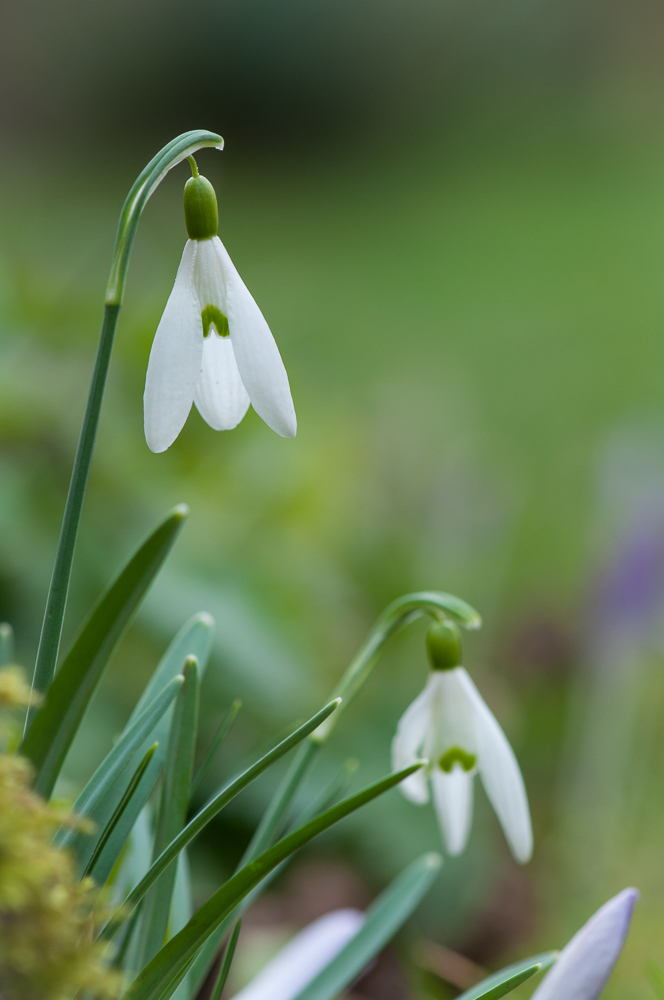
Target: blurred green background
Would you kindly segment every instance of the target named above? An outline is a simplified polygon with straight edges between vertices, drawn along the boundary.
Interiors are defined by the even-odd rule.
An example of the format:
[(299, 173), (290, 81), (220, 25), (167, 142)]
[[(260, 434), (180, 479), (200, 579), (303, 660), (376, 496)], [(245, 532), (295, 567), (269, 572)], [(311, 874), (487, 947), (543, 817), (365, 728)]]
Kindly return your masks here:
[[(67, 637), (142, 534), (175, 502), (187, 501), (192, 515), (174, 554), (116, 658), (68, 765), (66, 796), (89, 774), (122, 725), (169, 638), (193, 611), (209, 610), (218, 622), (215, 658), (206, 680), (204, 736), (235, 696), (245, 705), (206, 791), (322, 701), (386, 602), (411, 589), (454, 591), (482, 611), (486, 628), (466, 641), (467, 665), (512, 741), (527, 779), (536, 832), (535, 858), (525, 870), (513, 864), (478, 784), (476, 824), (465, 856), (448, 862), (409, 935), (449, 947), (485, 968), (564, 942), (599, 904), (629, 883), (643, 890), (628, 947), (605, 996), (630, 1000), (650, 995), (643, 968), (648, 957), (664, 963), (664, 679), (664, 298), (661, 274), (664, 251), (664, 20), (658, 4), (544, 0), (321, 0), (215, 0), (96, 3), (5, 0), (0, 11), (0, 218), (0, 616), (16, 626), (20, 662), (31, 665), (95, 348), (117, 216), (127, 189), (148, 158), (177, 132), (202, 126), (223, 133), (227, 149), (201, 153), (198, 166), (218, 187), (222, 239), (271, 325), (289, 372), (300, 426), (295, 441), (280, 440), (251, 412), (236, 432), (216, 434), (193, 411), (182, 435), (166, 455), (151, 455), (142, 434), (142, 389), (151, 340), (172, 284), (185, 237), (181, 206), (184, 166), (168, 177), (146, 210), (135, 248), (77, 553)], [(394, 792), (316, 843), (283, 875), (249, 921), (243, 961), (248, 971), (294, 928), (335, 905), (362, 904), (415, 855), (440, 844), (431, 809), (416, 809)], [(395, 723), (427, 677), (420, 623), (394, 641), (366, 688), (344, 717), (310, 784), (321, 789), (349, 755), (359, 758), (358, 785), (386, 771)], [(273, 785), (270, 778), (220, 818), (194, 856), (197, 893), (202, 900), (239, 856)], [(430, 973), (411, 981), (387, 957), (356, 989), (368, 998), (453, 997), (455, 989)], [(421, 962), (452, 976), (448, 952)]]

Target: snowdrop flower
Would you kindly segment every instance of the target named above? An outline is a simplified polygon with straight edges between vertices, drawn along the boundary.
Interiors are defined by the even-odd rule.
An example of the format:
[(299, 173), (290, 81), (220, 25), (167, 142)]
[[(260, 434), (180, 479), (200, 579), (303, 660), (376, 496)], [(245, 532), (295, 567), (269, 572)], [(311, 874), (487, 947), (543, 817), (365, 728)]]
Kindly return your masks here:
[(193, 177), (188, 180), (184, 193), (185, 219), (189, 236), (173, 287), (154, 339), (148, 365), (144, 398), (145, 437), (152, 452), (164, 452), (180, 434), (193, 402), (208, 424), (216, 430), (231, 430), (241, 421), (251, 403), (263, 420), (282, 437), (295, 437), (296, 421), (287, 374), (267, 322), (239, 275), (217, 234), (218, 212), (215, 191), (208, 180), (199, 174), (192, 158)]
[(362, 912), (351, 909), (342, 909), (327, 914), (312, 923), (292, 939), (233, 1000), (293, 1000), (309, 982), (313, 980), (358, 932), (364, 922), (365, 916)]
[(633, 908), (639, 894), (635, 888), (628, 888), (619, 893), (600, 908), (576, 934), (563, 949), (556, 963), (533, 994), (532, 1000), (596, 1000), (606, 983), (620, 954), (629, 929)]
[(429, 765), (405, 779), (400, 786), (404, 795), (416, 804), (428, 803), (430, 782), (438, 820), (448, 852), (452, 855), (460, 855), (466, 844), (471, 826), (474, 774), (479, 773), (487, 795), (499, 819), (514, 857), (521, 863), (528, 862), (532, 853), (532, 829), (525, 787), (515, 756), (503, 732), (461, 663), (461, 644), (459, 631), (453, 623), (447, 621), (430, 625), (426, 640), (431, 670), (426, 686), (400, 719), (392, 745), (393, 769), (401, 769), (423, 757), (430, 761)]

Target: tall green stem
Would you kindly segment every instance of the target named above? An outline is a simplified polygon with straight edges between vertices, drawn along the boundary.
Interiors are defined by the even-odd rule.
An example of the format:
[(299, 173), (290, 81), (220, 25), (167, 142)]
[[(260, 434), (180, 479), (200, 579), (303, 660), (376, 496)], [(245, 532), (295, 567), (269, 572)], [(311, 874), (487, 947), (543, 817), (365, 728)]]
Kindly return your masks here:
[[(76, 542), (89, 474), (116, 328), (123, 297), (130, 255), (142, 211), (149, 198), (169, 170), (198, 150), (205, 147), (223, 148), (223, 141), (219, 135), (204, 130), (196, 130), (184, 134), (171, 141), (148, 163), (131, 188), (121, 212), (106, 297), (97, 355), (71, 478), (53, 572), (48, 595), (33, 678), (33, 689), (44, 693), (51, 684), (56, 668), (66, 607)], [(26, 731), (30, 721), (30, 712), (26, 721)]]

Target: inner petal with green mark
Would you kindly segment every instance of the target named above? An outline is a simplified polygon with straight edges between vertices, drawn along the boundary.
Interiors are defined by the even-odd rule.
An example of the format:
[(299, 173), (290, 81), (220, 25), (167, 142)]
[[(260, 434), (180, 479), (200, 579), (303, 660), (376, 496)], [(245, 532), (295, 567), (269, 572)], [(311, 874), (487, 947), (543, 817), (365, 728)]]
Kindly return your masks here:
[(214, 305), (208, 304), (202, 311), (201, 315), (203, 324), (204, 337), (208, 337), (211, 325), (215, 328), (219, 336), (224, 337), (229, 336), (228, 318)]
[(475, 755), (468, 753), (458, 746), (453, 746), (439, 759), (439, 766), (445, 773), (450, 773), (455, 763), (459, 763), (466, 772), (470, 771), (475, 767), (477, 760)]

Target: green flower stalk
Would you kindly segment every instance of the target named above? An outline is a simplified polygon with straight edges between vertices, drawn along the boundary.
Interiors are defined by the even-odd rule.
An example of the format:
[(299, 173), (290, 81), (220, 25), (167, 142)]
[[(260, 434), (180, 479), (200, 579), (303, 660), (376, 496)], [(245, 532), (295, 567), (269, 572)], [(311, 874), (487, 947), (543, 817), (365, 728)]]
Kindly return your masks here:
[[(49, 590), (33, 679), (33, 689), (45, 693), (53, 679), (57, 663), (76, 541), (92, 458), (116, 329), (123, 297), (131, 251), (142, 212), (148, 200), (169, 171), (197, 150), (206, 147), (223, 148), (223, 139), (217, 134), (202, 130), (195, 130), (184, 134), (171, 141), (148, 163), (131, 188), (121, 212), (110, 275), (106, 293), (102, 325), (96, 359), (69, 488), (54, 568)], [(32, 715), (30, 711), (26, 720), (26, 731)]]

